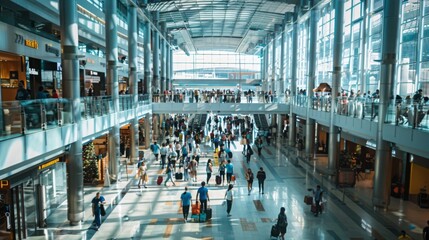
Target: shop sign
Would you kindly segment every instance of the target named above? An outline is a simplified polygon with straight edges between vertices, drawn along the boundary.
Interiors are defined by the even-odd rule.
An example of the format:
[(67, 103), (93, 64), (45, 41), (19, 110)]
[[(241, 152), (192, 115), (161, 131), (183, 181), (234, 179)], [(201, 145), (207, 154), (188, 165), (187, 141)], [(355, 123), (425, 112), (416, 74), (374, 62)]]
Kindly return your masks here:
[(10, 189), (10, 184), (9, 180), (7, 180), (1, 179), (0, 182), (0, 190), (6, 190)]
[(90, 75), (94, 76), (98, 76), (98, 72), (94, 71), (90, 71)]
[(32, 75), (39, 75), (38, 70), (37, 70), (34, 68), (29, 68), (29, 74)]
[(24, 45), (31, 48), (38, 49), (38, 44), (37, 40), (31, 39), (25, 39), (24, 36), (23, 36), (19, 34), (15, 34), (15, 43), (19, 44)]
[(41, 165), (38, 167), (39, 170), (49, 167), (59, 162), (59, 158), (58, 158), (56, 159), (55, 159), (51, 161)]
[(55, 48), (48, 44), (45, 44), (45, 51), (49, 53), (53, 53), (54, 54), (58, 57), (60, 52), (59, 49)]

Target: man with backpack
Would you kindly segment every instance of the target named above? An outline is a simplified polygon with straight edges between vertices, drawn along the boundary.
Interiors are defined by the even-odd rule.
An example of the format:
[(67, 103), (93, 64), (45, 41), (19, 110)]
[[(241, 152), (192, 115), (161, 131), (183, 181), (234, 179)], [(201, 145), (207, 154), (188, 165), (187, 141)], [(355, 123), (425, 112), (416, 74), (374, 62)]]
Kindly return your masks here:
[(15, 99), (18, 100), (26, 100), (30, 98), (28, 91), (24, 88), (24, 81), (20, 80), (18, 84), (18, 88)]

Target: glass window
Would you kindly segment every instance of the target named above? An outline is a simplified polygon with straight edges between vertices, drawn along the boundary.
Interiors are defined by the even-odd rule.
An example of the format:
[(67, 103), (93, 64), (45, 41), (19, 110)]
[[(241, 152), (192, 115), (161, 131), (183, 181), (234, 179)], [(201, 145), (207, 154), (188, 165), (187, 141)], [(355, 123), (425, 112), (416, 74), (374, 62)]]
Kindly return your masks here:
[(371, 11), (376, 11), (383, 7), (383, 0), (371, 0)]
[[(244, 74), (248, 78), (256, 78), (260, 73), (260, 58), (255, 55), (246, 55), (235, 53), (216, 51), (201, 51), (196, 54), (191, 52), (190, 56), (186, 56), (182, 51), (173, 51), (174, 77), (181, 78), (202, 78), (206, 79), (215, 78), (228, 78), (235, 75), (240, 76)], [(238, 73), (236, 74), (226, 74), (231, 71)]]

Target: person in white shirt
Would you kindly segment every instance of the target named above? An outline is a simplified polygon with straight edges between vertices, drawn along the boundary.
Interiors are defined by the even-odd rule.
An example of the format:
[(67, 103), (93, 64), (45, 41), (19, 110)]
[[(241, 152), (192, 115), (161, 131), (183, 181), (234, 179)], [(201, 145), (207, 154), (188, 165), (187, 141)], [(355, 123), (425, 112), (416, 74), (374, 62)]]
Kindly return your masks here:
[(199, 162), (200, 157), (201, 153), (201, 150), (199, 144), (196, 144), (196, 146), (193, 151), (193, 155), (195, 156), (195, 160), (196, 160), (198, 164)]
[(227, 203), (227, 215), (228, 217), (232, 215), (230, 213), (232, 206), (233, 198), (233, 194), (232, 187), (233, 189), (233, 184), (229, 184), (228, 188), (225, 194), (225, 198)]
[(162, 143), (162, 146), (160, 150), (161, 162), (161, 169), (164, 169), (166, 161), (166, 159), (168, 152), (168, 148), (166, 144), (164, 143)]

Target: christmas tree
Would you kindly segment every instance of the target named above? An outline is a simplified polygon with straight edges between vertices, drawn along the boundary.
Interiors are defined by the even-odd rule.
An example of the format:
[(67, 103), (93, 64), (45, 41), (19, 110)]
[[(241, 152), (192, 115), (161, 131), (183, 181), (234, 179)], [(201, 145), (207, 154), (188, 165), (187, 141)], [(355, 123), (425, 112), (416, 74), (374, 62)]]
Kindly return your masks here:
[(82, 155), (83, 163), (83, 172), (84, 176), (83, 176), (85, 184), (86, 183), (92, 183), (96, 181), (98, 181), (99, 175), (98, 169), (97, 158), (95, 154), (94, 144), (91, 142), (83, 146), (83, 151)]

